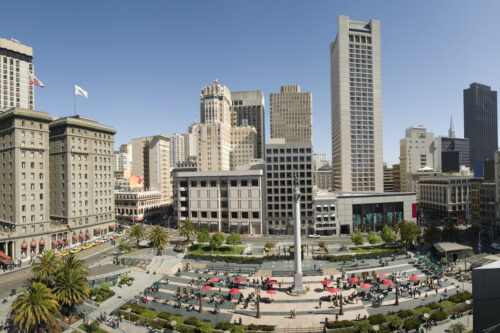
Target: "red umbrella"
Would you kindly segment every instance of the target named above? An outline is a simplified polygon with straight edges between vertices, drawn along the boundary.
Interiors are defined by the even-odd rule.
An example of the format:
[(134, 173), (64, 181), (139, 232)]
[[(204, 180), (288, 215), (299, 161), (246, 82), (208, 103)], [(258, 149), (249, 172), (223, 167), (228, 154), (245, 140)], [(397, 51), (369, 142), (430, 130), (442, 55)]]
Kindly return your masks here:
[(219, 281), (219, 278), (213, 277), (208, 279), (210, 280), (208, 281), (215, 282)]
[(236, 283), (241, 283), (245, 282), (245, 280), (240, 278), (238, 278), (233, 281)]
[(386, 274), (379, 274), (378, 277), (382, 278), (386, 278), (389, 276)]
[(272, 280), (268, 281), (268, 284), (272, 284), (270, 285), (277, 283), (277, 281), (275, 280)]
[(410, 280), (414, 281), (419, 279), (419, 277), (415, 275), (413, 275), (409, 277), (409, 281)]
[(388, 286), (389, 286), (393, 284), (394, 283), (390, 280), (385, 280), (381, 283)]
[(229, 291), (230, 294), (237, 294), (241, 291), (239, 289), (235, 288), (231, 289)]
[(330, 288), (329, 287), (328, 292), (333, 293), (337, 293), (338, 291), (338, 289), (336, 288), (332, 288), (334, 287)]
[(367, 289), (371, 287), (371, 285), (366, 283), (365, 284), (361, 284), (360, 287), (360, 288)]
[(324, 280), (321, 282), (323, 285), (327, 285), (331, 283), (331, 280)]
[(359, 279), (354, 277), (355, 278), (351, 278), (347, 281), (350, 283), (355, 283), (359, 281)]
[(275, 290), (267, 290), (267, 293), (270, 294), (275, 294), (278, 292)]
[(206, 285), (201, 288), (204, 290), (210, 290), (213, 288), (211, 286), (207, 285)]

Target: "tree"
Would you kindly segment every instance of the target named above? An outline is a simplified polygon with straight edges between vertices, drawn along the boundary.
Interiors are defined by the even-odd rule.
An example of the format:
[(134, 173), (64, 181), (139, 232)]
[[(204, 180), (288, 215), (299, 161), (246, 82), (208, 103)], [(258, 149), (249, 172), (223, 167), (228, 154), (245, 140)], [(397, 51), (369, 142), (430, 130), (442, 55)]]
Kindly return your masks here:
[(124, 252), (128, 252), (132, 249), (131, 248), (130, 244), (123, 241), (120, 241), (119, 246), (118, 245), (119, 250), (120, 250)]
[(353, 243), (353, 244), (358, 245), (362, 245), (364, 244), (364, 240), (363, 236), (359, 233), (354, 233), (353, 235), (352, 233), (351, 239)]
[(226, 242), (227, 244), (235, 246), (241, 243), (241, 237), (240, 235), (233, 232), (227, 237)]
[(80, 303), (85, 299), (89, 297), (90, 290), (87, 278), (89, 274), (87, 269), (84, 265), (82, 260), (76, 258), (74, 255), (70, 254), (64, 258), (56, 277), (53, 290), (56, 297), (61, 305), (69, 307), (71, 312), (76, 304)]
[(382, 241), (381, 237), (372, 232), (369, 232), (367, 236), (367, 239), (370, 244), (377, 244), (381, 242)]
[(431, 243), (432, 244), (439, 241), (441, 238), (441, 234), (442, 234), (441, 230), (432, 224), (431, 224), (425, 228), (424, 233), (424, 239), (427, 243)]
[(198, 233), (197, 237), (197, 241), (200, 243), (208, 243), (210, 240), (210, 235), (207, 229), (205, 228)]
[(135, 224), (130, 228), (129, 233), (130, 238), (132, 238), (136, 239), (136, 247), (139, 247), (139, 241), (145, 237), (145, 232), (144, 228), (142, 224)]
[(59, 312), (60, 306), (55, 296), (47, 286), (40, 282), (35, 281), (28, 285), (27, 290), (21, 290), (19, 295), (14, 301), (11, 307), (13, 314), (13, 321), (17, 328), (22, 332), (31, 332), (29, 331), (39, 332), (41, 327), (52, 326), (56, 324), (56, 317)]
[(381, 237), (384, 242), (389, 244), (394, 243), (394, 242), (396, 238), (394, 231), (388, 226), (386, 225), (382, 228), (381, 233)]
[(217, 248), (221, 246), (224, 240), (224, 236), (219, 232), (217, 232), (212, 235), (212, 236), (209, 243), (213, 248)]
[(462, 323), (458, 322), (458, 323), (453, 324), (449, 326), (448, 332), (453, 333), (462, 333), (466, 331), (466, 329), (464, 325)]
[(443, 239), (449, 241), (454, 242), (458, 241), (460, 236), (460, 232), (456, 226), (454, 222), (451, 221), (450, 220), (444, 228), (442, 232)]
[(97, 320), (92, 322), (91, 322), (89, 326), (89, 324), (85, 324), (86, 328), (87, 328), (87, 332), (92, 333), (102, 331), (101, 329), (100, 331), (100, 325), (98, 321)]
[(197, 229), (195, 225), (189, 220), (184, 221), (184, 222), (179, 230), (180, 235), (186, 237), (187, 239), (186, 238), (187, 243), (190, 243), (192, 238), (193, 239), (196, 237), (197, 233)]
[(268, 249), (270, 249), (274, 248), (275, 244), (276, 243), (268, 242), (265, 244), (265, 248)]
[(31, 271), (36, 281), (42, 282), (48, 286), (52, 286), (58, 269), (61, 262), (60, 257), (55, 254), (50, 250), (47, 250), (40, 260), (40, 262), (37, 262), (32, 265)]
[(418, 228), (415, 223), (402, 220), (396, 224), (396, 229), (399, 234), (400, 234), (400, 238), (404, 245), (406, 249), (413, 244), (413, 243), (418, 237), (420, 233), (419, 229)]
[(158, 250), (157, 255), (161, 255), (162, 250), (166, 247), (168, 240), (168, 234), (164, 229), (164, 228), (158, 225), (157, 225), (155, 226), (154, 226), (149, 234), (149, 239), (150, 245)]

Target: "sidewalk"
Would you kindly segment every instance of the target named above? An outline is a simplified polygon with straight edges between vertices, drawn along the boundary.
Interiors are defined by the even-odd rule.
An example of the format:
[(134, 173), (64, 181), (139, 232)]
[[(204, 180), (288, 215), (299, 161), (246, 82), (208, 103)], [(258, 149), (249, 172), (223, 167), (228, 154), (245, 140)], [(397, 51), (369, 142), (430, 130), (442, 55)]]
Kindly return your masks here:
[(466, 332), (473, 329), (473, 315), (464, 315), (464, 316), (458, 319), (451, 320), (451, 321), (445, 324), (434, 326), (429, 330), (424, 331), (426, 332), (441, 333), (448, 332), (448, 330), (450, 326), (459, 322), (463, 324), (466, 329), (465, 333)]

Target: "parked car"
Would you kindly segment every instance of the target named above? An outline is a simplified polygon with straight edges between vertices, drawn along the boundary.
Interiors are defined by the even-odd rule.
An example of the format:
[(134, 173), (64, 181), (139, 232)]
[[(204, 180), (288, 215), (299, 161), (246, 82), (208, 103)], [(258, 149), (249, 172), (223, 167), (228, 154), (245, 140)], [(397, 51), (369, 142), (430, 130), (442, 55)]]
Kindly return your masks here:
[(81, 250), (81, 248), (76, 248), (72, 250), (70, 250), (70, 253), (75, 254), (80, 252)]
[(500, 250), (500, 243), (493, 242), (492, 244), (491, 242), (491, 247), (497, 250)]
[(310, 234), (309, 233), (308, 238), (320, 238), (320, 235), (314, 234)]
[(64, 251), (58, 254), (62, 257), (69, 255), (69, 252), (68, 251)]

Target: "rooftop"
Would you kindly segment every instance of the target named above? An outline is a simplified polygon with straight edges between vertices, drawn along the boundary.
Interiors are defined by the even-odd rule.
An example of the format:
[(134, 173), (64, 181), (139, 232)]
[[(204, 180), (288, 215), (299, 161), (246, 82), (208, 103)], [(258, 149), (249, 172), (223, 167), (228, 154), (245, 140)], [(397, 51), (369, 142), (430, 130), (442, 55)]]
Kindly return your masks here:
[(434, 248), (440, 253), (449, 252), (454, 252), (468, 250), (472, 250), (472, 247), (469, 246), (456, 243), (448, 242), (442, 242), (434, 244)]
[(498, 261), (491, 262), (480, 267), (476, 268), (477, 269), (499, 269), (500, 267), (500, 260), (496, 260)]

